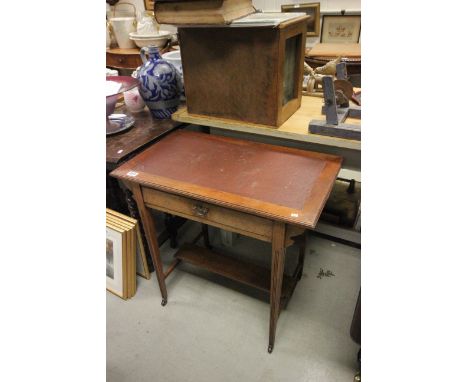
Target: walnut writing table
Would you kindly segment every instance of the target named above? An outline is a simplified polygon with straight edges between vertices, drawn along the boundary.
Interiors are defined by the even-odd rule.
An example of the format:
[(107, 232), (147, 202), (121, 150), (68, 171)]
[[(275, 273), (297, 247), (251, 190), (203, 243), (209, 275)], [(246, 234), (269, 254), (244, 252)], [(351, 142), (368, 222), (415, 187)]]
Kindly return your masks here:
[[(246, 284), (270, 292), (270, 312), (269, 353), (273, 350), (277, 322), (281, 308), (291, 296), (297, 282), (301, 278), (304, 253), (303, 249), (293, 277), (283, 275), (286, 247), (293, 243), (293, 238), (303, 233), (306, 228), (314, 228), (330, 192), (341, 165), (341, 157), (253, 142), (180, 130), (159, 141), (112, 172), (111, 176), (121, 179), (132, 191), (138, 207), (155, 266), (164, 306), (168, 300), (165, 279), (174, 269), (180, 261), (185, 261)], [(204, 228), (198, 238), (204, 236), (206, 249), (194, 245), (182, 247), (175, 256), (175, 260), (165, 273), (162, 268), (155, 227), (149, 212), (150, 208), (180, 216), (202, 223)], [(211, 252), (206, 228), (206, 224), (272, 243), (272, 271)]]

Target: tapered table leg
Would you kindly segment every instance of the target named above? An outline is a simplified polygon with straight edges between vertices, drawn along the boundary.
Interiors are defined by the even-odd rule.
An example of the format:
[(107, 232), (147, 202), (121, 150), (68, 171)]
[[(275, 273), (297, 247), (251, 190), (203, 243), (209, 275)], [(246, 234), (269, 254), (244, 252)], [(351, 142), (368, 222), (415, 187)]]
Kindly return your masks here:
[(153, 218), (152, 217), (149, 210), (145, 205), (143, 199), (140, 185), (131, 185), (134, 198), (137, 204), (143, 226), (148, 243), (150, 252), (155, 269), (162, 297), (162, 306), (166, 305), (167, 301), (167, 291), (165, 283), (165, 279), (163, 269), (157, 238), (157, 233)]
[[(124, 191), (125, 198), (130, 216), (135, 219), (141, 223), (141, 220), (137, 205), (134, 199), (131, 191), (126, 187)], [(141, 233), (142, 240), (146, 258), (147, 258), (148, 267), (150, 272), (154, 272), (154, 266), (149, 249), (148, 243), (146, 238), (144, 228)]]
[(272, 249), (271, 281), (270, 288), (270, 319), (269, 342), (268, 352), (272, 353), (275, 341), (276, 326), (280, 311), (280, 305), (282, 286), (285, 257), (285, 234), (286, 228), (284, 223), (275, 222), (273, 226)]

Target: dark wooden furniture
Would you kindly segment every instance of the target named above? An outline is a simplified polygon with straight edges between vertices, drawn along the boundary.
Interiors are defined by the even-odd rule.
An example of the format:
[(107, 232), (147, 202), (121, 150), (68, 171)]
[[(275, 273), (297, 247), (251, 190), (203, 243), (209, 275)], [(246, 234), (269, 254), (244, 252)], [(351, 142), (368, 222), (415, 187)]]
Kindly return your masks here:
[(183, 123), (175, 121), (171, 119), (160, 120), (152, 118), (151, 113), (145, 108), (141, 113), (131, 113), (126, 109), (125, 105), (116, 108), (115, 113), (131, 114), (135, 119), (135, 124), (131, 129), (124, 133), (106, 137), (106, 162), (108, 168), (116, 167), (143, 149), (169, 133), (180, 127)]
[(184, 74), (184, 81), (188, 112), (192, 114), (217, 117), (261, 124), (273, 127), (279, 126), (291, 116), (301, 105), (304, 52), (306, 36), (306, 23), (308, 15), (281, 23), (276, 27), (212, 27), (208, 28), (182, 27), (178, 28)]
[(135, 48), (131, 49), (113, 48), (106, 50), (106, 66), (117, 69), (135, 69), (142, 64), (140, 53), (140, 49)]
[[(336, 156), (187, 131), (176, 131), (113, 171), (110, 175), (120, 179), (132, 190), (140, 213), (156, 271), (164, 305), (168, 302), (165, 280), (180, 261), (187, 261), (232, 279), (269, 292), (271, 309), (270, 318), (269, 353), (273, 350), (277, 322), (281, 307), (285, 305), (302, 273), (303, 251), (293, 277), (283, 276), (286, 247), (293, 243), (293, 238), (303, 233), (306, 228), (314, 228), (330, 192), (341, 165), (341, 158)], [(165, 273), (163, 269), (154, 224), (150, 216), (150, 209), (158, 210), (272, 243), (272, 262), (271, 271), (213, 253), (207, 248), (202, 249), (192, 246), (183, 246), (176, 255), (176, 259)], [(205, 233), (205, 244), (208, 238)]]
[(324, 65), (328, 62), (340, 56), (345, 63), (350, 82), (356, 87), (361, 87), (360, 79), (361, 73), (361, 43), (350, 44), (319, 43), (312, 47), (313, 48), (306, 49), (305, 57), (305, 61), (313, 68), (319, 67)]
[[(136, 121), (134, 127), (127, 131), (121, 134), (110, 136), (106, 138), (106, 207), (131, 216), (140, 221), (138, 210), (130, 190), (121, 188), (116, 178), (110, 177), (109, 173), (130, 158), (161, 138), (178, 128), (184, 126), (185, 124), (171, 120), (159, 120), (153, 119), (149, 111), (146, 109), (140, 113), (132, 114)], [(160, 241), (165, 240), (168, 235), (171, 241), (171, 246), (176, 247), (177, 230), (183, 221), (179, 218), (166, 215), (165, 222), (165, 232), (160, 235)], [(124, 105), (116, 108), (115, 113), (125, 113), (130, 114), (127, 110)], [(151, 269), (152, 262), (150, 258), (148, 263)], [(146, 251), (149, 257), (149, 250)], [(145, 245), (147, 240), (143, 240)]]

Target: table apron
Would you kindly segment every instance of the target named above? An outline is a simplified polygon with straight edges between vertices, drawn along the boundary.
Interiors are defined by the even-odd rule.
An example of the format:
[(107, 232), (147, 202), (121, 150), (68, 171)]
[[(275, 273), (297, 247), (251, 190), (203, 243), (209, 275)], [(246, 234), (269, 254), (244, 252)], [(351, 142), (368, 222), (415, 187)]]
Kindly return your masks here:
[(272, 237), (273, 221), (265, 218), (242, 212), (223, 207), (202, 201), (152, 189), (142, 186), (142, 190), (144, 202), (147, 207), (196, 221), (213, 226), (232, 232), (234, 232), (268, 242), (272, 242)]

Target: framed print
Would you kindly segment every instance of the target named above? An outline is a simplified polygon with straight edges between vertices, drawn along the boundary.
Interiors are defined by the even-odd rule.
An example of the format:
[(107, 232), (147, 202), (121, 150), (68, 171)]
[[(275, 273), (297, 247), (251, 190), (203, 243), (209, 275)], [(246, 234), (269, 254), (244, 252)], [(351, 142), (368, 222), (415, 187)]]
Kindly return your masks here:
[(320, 5), (319, 1), (314, 3), (291, 4), (281, 5), (281, 12), (303, 12), (307, 14), (307, 15), (312, 17), (307, 21), (307, 37), (319, 36), (320, 26)]
[(124, 230), (110, 224), (106, 224), (106, 286), (107, 290), (124, 299), (127, 299), (126, 288), (127, 287), (126, 268), (125, 254), (127, 245), (125, 238)]
[(147, 256), (143, 242), (143, 239), (139, 225), (137, 220), (128, 216), (110, 209), (106, 209), (106, 213), (113, 216), (121, 219), (135, 226), (136, 232), (136, 241), (137, 239), (136, 248), (136, 274), (147, 279), (151, 279), (151, 274), (149, 270)]
[(126, 271), (123, 276), (126, 281), (125, 282), (126, 287), (125, 290), (126, 298), (130, 298), (134, 296), (136, 292), (136, 236), (135, 225), (127, 222), (108, 213), (106, 213), (106, 224), (109, 226), (116, 227), (124, 231), (126, 247), (122, 261), (125, 263)]
[(323, 15), (320, 43), (358, 43), (360, 39), (361, 19), (361, 15)]

